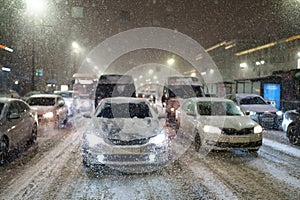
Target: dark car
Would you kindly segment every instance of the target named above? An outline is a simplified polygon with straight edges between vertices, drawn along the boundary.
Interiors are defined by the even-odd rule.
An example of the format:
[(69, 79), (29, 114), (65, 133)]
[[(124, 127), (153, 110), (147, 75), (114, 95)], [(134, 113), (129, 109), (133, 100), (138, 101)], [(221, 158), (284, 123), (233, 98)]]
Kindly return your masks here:
[(261, 126), (265, 128), (276, 129), (280, 128), (280, 126), (282, 122), (282, 112), (278, 110), (278, 109), (267, 102), (264, 98), (259, 95), (255, 94), (246, 94), (238, 93), (236, 94), (229, 94), (224, 97), (231, 100), (232, 100), (240, 106), (242, 111), (249, 114), (249, 115), (254, 121), (258, 122)]
[(295, 145), (300, 145), (300, 109), (296, 109), (298, 110), (294, 110), (286, 111), (283, 117), (283, 121), (282, 126), (283, 129), (286, 133), (286, 135), (290, 142), (291, 143)]
[(28, 104), (21, 100), (13, 98), (0, 98), (0, 165), (4, 162), (10, 153), (12, 151), (21, 147), (25, 145), (34, 143), (37, 137), (37, 128), (38, 124), (37, 119), (37, 114)]

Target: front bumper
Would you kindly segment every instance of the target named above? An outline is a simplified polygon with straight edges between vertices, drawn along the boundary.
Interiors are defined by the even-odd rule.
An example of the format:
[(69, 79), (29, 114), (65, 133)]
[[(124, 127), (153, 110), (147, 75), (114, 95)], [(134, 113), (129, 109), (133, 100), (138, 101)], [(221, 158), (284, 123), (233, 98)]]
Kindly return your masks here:
[(219, 150), (258, 150), (262, 145), (262, 133), (258, 133), (260, 134), (253, 134), (237, 136), (231, 135), (225, 135), (221, 134), (218, 138), (204, 138), (203, 147), (210, 149)]
[(157, 147), (153, 144), (135, 145), (103, 145), (90, 146), (85, 140), (82, 147), (82, 154), (83, 158), (88, 165), (104, 165), (123, 172), (134, 173), (141, 173), (145, 172), (154, 171), (158, 169), (167, 164), (169, 156), (168, 146)]

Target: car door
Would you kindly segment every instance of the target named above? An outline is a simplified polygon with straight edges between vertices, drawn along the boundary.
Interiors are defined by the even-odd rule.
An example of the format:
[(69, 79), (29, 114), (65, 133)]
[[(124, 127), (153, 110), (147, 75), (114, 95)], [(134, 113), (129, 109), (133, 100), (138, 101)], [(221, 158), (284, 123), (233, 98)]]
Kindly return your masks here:
[(20, 111), (21, 121), (20, 128), (22, 131), (23, 136), (24, 136), (23, 140), (26, 141), (31, 138), (31, 134), (33, 123), (34, 117), (30, 111), (30, 109), (24, 102), (20, 101), (18, 101), (17, 104), (19, 105)]
[(192, 101), (188, 101), (184, 103), (182, 107), (181, 118), (180, 116), (181, 121), (180, 125), (181, 125), (183, 132), (188, 133), (186, 134), (192, 135), (196, 124), (197, 119), (196, 116), (195, 103)]
[[(8, 105), (8, 109), (5, 118), (6, 116), (6, 125), (7, 129), (6, 130), (7, 134), (10, 138), (10, 143), (11, 141), (12, 146), (17, 146), (22, 145), (24, 138), (24, 134), (22, 134), (24, 125), (23, 123), (24, 123), (23, 119), (21, 118), (20, 109), (16, 101), (10, 101)], [(26, 123), (25, 126), (27, 126)]]

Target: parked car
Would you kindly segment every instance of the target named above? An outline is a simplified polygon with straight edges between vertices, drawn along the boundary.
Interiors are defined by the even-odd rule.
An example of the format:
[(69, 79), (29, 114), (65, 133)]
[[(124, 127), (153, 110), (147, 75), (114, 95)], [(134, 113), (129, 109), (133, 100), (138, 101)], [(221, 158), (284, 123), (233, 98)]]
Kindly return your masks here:
[(191, 98), (184, 101), (182, 105), (178, 110), (177, 119), (179, 122), (179, 131), (193, 140), (195, 144), (196, 152), (201, 149), (208, 150), (241, 150), (258, 151), (262, 144), (262, 132), (263, 130), (261, 126), (247, 116), (245, 116), (238, 106), (233, 101), (222, 98), (217, 98), (203, 97), (201, 98)]
[(281, 128), (282, 120), (282, 111), (280, 111), (275, 107), (270, 104), (266, 101), (260, 96), (256, 94), (242, 94), (239, 93), (235, 94), (230, 94), (225, 96), (225, 98), (232, 100), (240, 106), (243, 112), (247, 113), (253, 120), (259, 123), (262, 127), (267, 128), (271, 128), (277, 129)]
[(76, 101), (78, 98), (78, 96), (74, 91), (70, 90), (68, 91), (54, 91), (54, 95), (55, 94), (62, 96), (65, 102), (65, 103), (68, 107), (68, 116), (70, 117), (74, 115), (76, 111), (76, 106), (77, 108), (78, 101)]
[(300, 109), (296, 109), (298, 110), (294, 110), (286, 111), (284, 115), (283, 120), (282, 127), (284, 132), (285, 130), (286, 134), (286, 135), (289, 140), (291, 144), (298, 145), (300, 145)]
[(82, 150), (83, 163), (85, 166), (94, 167), (96, 166), (102, 168), (106, 166), (125, 172), (134, 173), (142, 173), (156, 170), (165, 165), (168, 161), (169, 150), (168, 137), (163, 128), (159, 120), (160, 117), (164, 117), (164, 115), (158, 115), (151, 107), (146, 99), (127, 97), (114, 97), (102, 99), (93, 115), (86, 114), (85, 117), (91, 117), (91, 125), (88, 125), (89, 129), (84, 132)]
[(30, 107), (27, 103), (21, 100), (12, 98), (2, 98), (1, 96), (0, 101), (0, 164), (3, 164), (10, 152), (23, 146), (27, 144), (31, 144), (35, 142), (37, 137), (37, 128), (38, 124), (36, 112), (32, 109)]
[(37, 94), (31, 96), (27, 99), (27, 103), (33, 108), (36, 109), (38, 116), (38, 121), (43, 124), (49, 124), (54, 126), (55, 127), (60, 127), (68, 122), (68, 108), (64, 100), (60, 95), (50, 94)]

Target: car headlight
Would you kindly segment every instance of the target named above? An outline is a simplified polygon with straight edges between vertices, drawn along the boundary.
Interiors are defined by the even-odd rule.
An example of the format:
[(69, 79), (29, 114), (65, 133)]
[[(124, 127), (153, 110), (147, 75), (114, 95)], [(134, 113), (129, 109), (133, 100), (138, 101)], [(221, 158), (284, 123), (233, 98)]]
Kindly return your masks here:
[(249, 111), (249, 115), (255, 115), (258, 114), (254, 111)]
[(167, 134), (166, 136), (165, 132), (162, 131), (161, 133), (151, 138), (150, 137), (149, 143), (156, 144), (154, 145), (161, 146), (165, 146), (167, 143)]
[(282, 111), (277, 111), (276, 114), (280, 117), (282, 117), (283, 113)]
[(175, 108), (173, 106), (170, 110), (172, 111), (170, 112), (174, 112), (175, 110)]
[(44, 118), (48, 118), (49, 119), (54, 117), (54, 113), (52, 112), (48, 112), (44, 114), (43, 115)]
[(203, 132), (210, 133), (214, 133), (221, 134), (222, 130), (218, 127), (211, 126), (207, 125), (205, 125), (203, 130), (205, 131)]
[(254, 132), (255, 134), (260, 133), (264, 130), (262, 128), (259, 124), (258, 126), (254, 127)]

